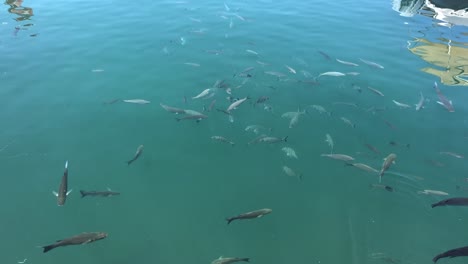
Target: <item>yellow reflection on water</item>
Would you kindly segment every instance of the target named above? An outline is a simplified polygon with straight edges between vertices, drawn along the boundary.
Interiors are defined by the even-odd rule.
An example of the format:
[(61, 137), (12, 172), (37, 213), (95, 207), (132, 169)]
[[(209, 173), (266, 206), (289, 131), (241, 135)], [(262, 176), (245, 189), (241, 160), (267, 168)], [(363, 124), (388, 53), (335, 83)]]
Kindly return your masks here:
[(9, 5), (10, 7), (8, 10), (9, 13), (16, 14), (18, 17), (14, 19), (17, 21), (21, 21), (28, 20), (31, 16), (35, 15), (33, 14), (33, 10), (32, 8), (23, 6), (23, 0), (6, 0), (5, 4)]
[(439, 77), (441, 82), (446, 85), (468, 85), (468, 49), (460, 46), (451, 46), (452, 42), (448, 40), (447, 44), (431, 42), (426, 39), (420, 38), (416, 38), (412, 46), (407, 48), (414, 54), (420, 57), (427, 62), (433, 65), (435, 67), (427, 67), (420, 70)]

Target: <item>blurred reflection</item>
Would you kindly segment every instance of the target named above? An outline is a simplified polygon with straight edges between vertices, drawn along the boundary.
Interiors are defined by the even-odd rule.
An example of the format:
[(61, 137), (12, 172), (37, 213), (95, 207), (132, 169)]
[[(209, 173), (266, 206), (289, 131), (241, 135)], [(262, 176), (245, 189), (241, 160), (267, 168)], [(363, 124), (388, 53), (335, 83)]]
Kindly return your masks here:
[(432, 12), (432, 17), (439, 20), (449, 23), (453, 25), (464, 25), (468, 26), (468, 1), (464, 0), (393, 0), (393, 9), (398, 12), (403, 16), (411, 17), (420, 12), (420, 10), (424, 10)]
[[(468, 43), (462, 42), (466, 33), (454, 29), (454, 25), (468, 26), (468, 1), (452, 0), (393, 0), (393, 9), (401, 14), (401, 16), (410, 17), (419, 15), (437, 20), (430, 26), (424, 23), (423, 27), (416, 31), (418, 36), (415, 40), (409, 42), (408, 49), (413, 53), (432, 65), (421, 70), (425, 72), (440, 77), (440, 81), (446, 85), (468, 85)], [(462, 41), (456, 41), (457, 39)]]
[[(468, 85), (468, 48), (462, 46), (468, 46), (466, 43), (457, 43), (447, 39), (442, 39), (440, 43), (432, 42), (426, 39), (421, 38), (417, 38), (413, 43), (412, 47), (408, 47), (411, 52), (429, 63), (430, 63), (437, 67), (427, 67), (422, 69), (424, 72), (435, 75), (441, 78), (441, 82), (447, 85)], [(453, 44), (457, 45), (459, 46), (454, 46)]]
[(5, 4), (9, 5), (10, 7), (8, 10), (9, 13), (15, 14), (19, 17), (15, 18), (16, 21), (21, 21), (28, 20), (32, 15), (33, 17), (33, 9), (29, 7), (26, 7), (22, 6), (23, 2), (23, 0), (6, 0)]

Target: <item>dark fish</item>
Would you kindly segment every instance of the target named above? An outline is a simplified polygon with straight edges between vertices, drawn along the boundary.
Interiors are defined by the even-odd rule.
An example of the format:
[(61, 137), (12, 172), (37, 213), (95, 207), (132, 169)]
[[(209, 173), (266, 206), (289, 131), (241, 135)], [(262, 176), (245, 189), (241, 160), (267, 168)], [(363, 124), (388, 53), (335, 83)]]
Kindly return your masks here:
[(468, 206), (468, 198), (465, 198), (461, 197), (463, 198), (451, 198), (440, 201), (431, 205), (432, 208), (440, 206)]
[(322, 51), (318, 51), (325, 59), (330, 60), (331, 60), (330, 56), (324, 52)]
[(106, 191), (88, 191), (80, 190), (81, 196), (83, 198), (87, 196), (98, 196), (107, 197), (117, 195), (121, 195), (119, 194), (121, 193), (112, 191), (109, 189)]
[(232, 221), (237, 220), (249, 219), (258, 218), (263, 216), (272, 212), (272, 211), (273, 210), (265, 208), (267, 209), (262, 209), (246, 213), (240, 214), (240, 215), (228, 218), (226, 218), (227, 224), (230, 224)]
[(462, 256), (468, 256), (468, 246), (459, 248), (449, 250), (443, 253), (437, 255), (433, 258), (433, 262), (436, 263), (439, 259), (448, 257), (451, 258)]
[(134, 162), (134, 161), (138, 159), (142, 152), (144, 147), (145, 146), (141, 145), (137, 148), (137, 150), (135, 154), (134, 158), (130, 159), (132, 160), (127, 161), (128, 166), (129, 165)]
[[(398, 144), (400, 143), (394, 141), (390, 141), (389, 144), (389, 145), (396, 146), (402, 146), (404, 145)], [(409, 149), (410, 148), (410, 144), (409, 143), (405, 145), (404, 146)]]
[(376, 154), (380, 154), (380, 151), (375, 147), (370, 144), (366, 143), (364, 145), (370, 150)]
[(72, 190), (68, 191), (68, 161), (66, 161), (65, 166), (64, 175), (63, 173), (62, 179), (60, 184), (58, 193), (54, 191), (53, 193), (57, 198), (57, 203), (59, 206), (63, 206), (65, 204), (67, 196), (68, 195), (72, 192)]
[(90, 233), (84, 233), (68, 238), (62, 240), (58, 240), (56, 243), (41, 247), (43, 248), (43, 252), (45, 253), (55, 248), (65, 246), (74, 245), (78, 245), (91, 243), (95, 241), (103, 239), (107, 237), (107, 233), (99, 232), (94, 232)]
[(258, 98), (254, 104), (254, 107), (256, 104), (263, 103), (269, 100), (269, 97), (265, 96), (262, 96)]

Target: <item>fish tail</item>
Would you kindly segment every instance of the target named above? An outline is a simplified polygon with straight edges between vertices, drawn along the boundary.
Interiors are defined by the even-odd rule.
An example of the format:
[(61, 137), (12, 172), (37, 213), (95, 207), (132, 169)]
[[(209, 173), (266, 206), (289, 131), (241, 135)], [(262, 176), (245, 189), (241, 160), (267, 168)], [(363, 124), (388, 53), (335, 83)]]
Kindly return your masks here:
[[(431, 204), (431, 208), (432, 208), (436, 207), (440, 205), (439, 203), (433, 203), (435, 204)], [(435, 261), (434, 260), (434, 262), (435, 262)]]
[(282, 139), (284, 142), (287, 142), (288, 136), (287, 136)]
[(354, 166), (354, 164), (350, 162), (345, 162), (344, 166)]
[(55, 248), (56, 247), (53, 243), (52, 245), (43, 246), (42, 249), (43, 247), (43, 253), (45, 253)]
[(127, 160), (127, 165), (130, 165), (134, 160), (133, 159), (128, 161)]
[(65, 169), (68, 169), (68, 159), (65, 164)]
[(241, 259), (241, 261), (248, 262), (250, 262), (250, 258), (245, 258)]
[(180, 119), (182, 118), (176, 118), (178, 117), (174, 118), (178, 121), (182, 120)]
[(234, 220), (236, 219), (234, 218), (226, 218), (227, 223), (228, 225)]
[(81, 198), (85, 197), (86, 195), (86, 193), (82, 190), (80, 190)]

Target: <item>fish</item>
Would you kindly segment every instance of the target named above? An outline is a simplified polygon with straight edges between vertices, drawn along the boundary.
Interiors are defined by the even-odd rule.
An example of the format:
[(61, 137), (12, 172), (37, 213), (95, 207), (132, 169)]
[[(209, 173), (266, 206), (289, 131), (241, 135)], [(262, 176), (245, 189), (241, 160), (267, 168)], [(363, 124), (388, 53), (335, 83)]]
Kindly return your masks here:
[(201, 65), (198, 63), (189, 62), (185, 62), (184, 64), (190, 66), (196, 67), (200, 67)]
[(390, 141), (389, 144), (389, 145), (394, 146), (405, 146), (406, 148), (410, 148), (410, 144), (408, 144), (404, 145), (394, 141)]
[(453, 106), (452, 101), (450, 101), (443, 95), (438, 87), (437, 82), (434, 82), (434, 87), (438, 96), (438, 97), (440, 101), (437, 101), (437, 103), (445, 107), (449, 112), (453, 112), (455, 111)]
[(219, 257), (219, 258), (211, 262), (211, 264), (229, 264), (237, 262), (249, 262), (250, 260), (250, 258), (246, 258), (230, 257), (229, 258)]
[(415, 110), (418, 111), (422, 108), (425, 106), (423, 106), (424, 104), (425, 99), (422, 93), (421, 91), (420, 94), (420, 99), (418, 103), (416, 104), (415, 105)]
[(300, 114), (301, 115), (305, 113), (306, 112), (295, 112), (295, 113), (291, 118), (289, 125), (289, 128), (292, 128), (296, 126), (299, 121)]
[(317, 78), (321, 77), (322, 76), (332, 76), (337, 77), (346, 76), (346, 74), (345, 73), (337, 72), (331, 71), (333, 72), (325, 72), (318, 75)]
[(348, 119), (344, 117), (339, 118), (346, 124), (352, 127), (352, 128), (356, 128), (356, 125)]
[(450, 250), (447, 251), (437, 255), (431, 260), (435, 263), (439, 260), (439, 259), (448, 257), (451, 258), (463, 256), (468, 256), (468, 246), (464, 247), (462, 247)]
[(161, 103), (160, 102), (160, 106), (167, 111), (171, 113), (180, 114), (184, 114), (185, 112), (185, 110), (180, 108), (177, 108), (165, 105)]
[(264, 134), (261, 135), (255, 138), (246, 144), (249, 145), (255, 144), (260, 142), (260, 140), (268, 136)]
[(298, 159), (298, 155), (297, 157), (295, 150), (289, 147), (284, 147), (283, 146), (282, 151), (285, 152), (286, 156), (293, 158)]
[(263, 137), (258, 140), (259, 143), (268, 143), (270, 144), (282, 142), (287, 142), (288, 136), (281, 138), (266, 136), (267, 137)]
[(320, 53), (325, 59), (330, 60), (331, 60), (330, 56), (324, 52), (322, 51), (318, 51), (318, 53)]
[(317, 111), (321, 114), (323, 113), (327, 113), (330, 117), (331, 116), (331, 112), (328, 112), (323, 106), (319, 105), (313, 105), (309, 106), (311, 107)]
[(446, 196), (450, 194), (447, 193), (442, 191), (434, 190), (422, 190), (424, 191), (419, 191), (416, 193), (420, 194), (435, 195)]
[(261, 209), (250, 212), (245, 213), (235, 216), (227, 218), (226, 217), (227, 224), (229, 224), (233, 221), (235, 220), (239, 220), (250, 219), (259, 218), (272, 212), (272, 209), (264, 208), (266, 209)]
[(64, 174), (63, 174), (61, 182), (59, 188), (58, 193), (54, 191), (53, 190), (53, 194), (57, 197), (57, 202), (58, 206), (62, 206), (65, 204), (67, 196), (73, 191), (71, 190), (68, 191), (68, 161), (66, 161), (65, 166)]
[(321, 154), (322, 157), (326, 157), (331, 158), (336, 160), (347, 161), (353, 161), (354, 159), (354, 158), (348, 155), (342, 154)]
[(144, 146), (142, 145), (140, 145), (137, 149), (135, 154), (133, 158), (131, 160), (127, 161), (128, 166), (129, 165), (135, 161), (139, 158), (143, 151)]
[(407, 104), (401, 103), (395, 100), (392, 100), (396, 105), (402, 108), (411, 108), (411, 106)]
[(370, 61), (359, 58), (359, 60), (360, 60), (364, 63), (370, 66), (376, 68), (383, 69), (385, 68), (381, 65), (377, 63)]
[(386, 185), (378, 184), (371, 184), (370, 187), (373, 188), (377, 188), (386, 190), (390, 192), (392, 192), (395, 190), (391, 187)]
[(380, 171), (379, 174), (380, 180), (381, 182), (381, 177), (384, 175), (385, 171), (389, 169), (392, 164), (394, 164), (397, 157), (397, 155), (393, 153), (391, 153), (385, 158)]
[(355, 76), (359, 75), (361, 73), (357, 72), (347, 72), (346, 75)]
[(260, 97), (255, 101), (254, 106), (257, 104), (263, 103), (269, 100), (270, 98), (267, 96), (262, 96)]
[(143, 99), (126, 99), (128, 100), (123, 100), (123, 102), (138, 104), (148, 104), (151, 102)]
[(211, 139), (222, 142), (230, 144), (233, 146), (235, 145), (235, 143), (221, 136), (212, 136)]
[(235, 16), (239, 19), (243, 21), (245, 21), (245, 18), (237, 14), (234, 14), (234, 16)]
[(77, 245), (88, 244), (105, 238), (109, 235), (108, 234), (103, 232), (91, 232), (87, 233), (84, 233), (68, 238), (60, 240), (59, 239), (56, 243), (45, 246), (42, 246), (43, 250), (43, 254), (55, 248), (60, 247), (72, 245)]
[(286, 175), (290, 176), (291, 177), (296, 177), (300, 180), (302, 180), (302, 174), (298, 174), (290, 168), (286, 166), (283, 166), (282, 168)]
[(296, 74), (296, 70), (295, 70), (289, 66), (287, 65), (284, 66), (288, 69), (288, 71), (291, 73)]
[(433, 204), (430, 206), (433, 208), (441, 206), (468, 206), (468, 198), (448, 198), (450, 199), (446, 199)]
[(369, 86), (367, 88), (371, 91), (378, 95), (379, 95), (383, 97), (384, 95), (382, 92), (376, 89)]
[(356, 107), (356, 108), (358, 107), (356, 103), (350, 102), (334, 102), (331, 104), (336, 105), (343, 105), (347, 106)]
[(367, 172), (373, 173), (377, 173), (379, 172), (378, 170), (373, 168), (368, 165), (361, 163), (347, 163), (347, 165), (352, 166), (358, 168)]
[(120, 195), (120, 194), (121, 193), (112, 191), (109, 189), (106, 191), (88, 191), (80, 190), (81, 198), (83, 198), (87, 196), (98, 196), (107, 197), (111, 196)]
[(370, 150), (376, 154), (380, 154), (380, 151), (375, 147), (370, 144), (366, 143), (364, 145)]
[(247, 52), (258, 56), (259, 54), (255, 51), (248, 49), (245, 51)]
[(337, 59), (336, 60), (336, 61), (342, 64), (352, 66), (359, 66), (358, 64), (350, 62), (344, 61)]
[(438, 152), (441, 154), (448, 155), (459, 159), (463, 159), (464, 157), (465, 156), (452, 152)]
[(279, 78), (287, 76), (284, 73), (272, 71), (265, 71), (264, 73), (268, 75), (271, 75)]
[(245, 131), (251, 131), (255, 133), (255, 134), (259, 134), (261, 130), (268, 130), (269, 132), (273, 129), (269, 128), (268, 129), (262, 126), (258, 125), (250, 125), (245, 128)]
[(260, 61), (256, 60), (257, 63), (263, 66), (266, 66), (270, 64)]
[(176, 118), (177, 121), (186, 120), (196, 120), (197, 123), (204, 119), (208, 118), (208, 116), (202, 114), (198, 114), (196, 115), (188, 115), (184, 117), (178, 118)]
[(209, 88), (202, 91), (202, 92), (197, 95), (191, 98), (193, 99), (197, 99), (205, 97), (211, 92), (211, 89)]
[(234, 102), (228, 107), (226, 111), (229, 112), (234, 109), (235, 109), (244, 102), (248, 99), (250, 99), (250, 97), (245, 97), (245, 98), (238, 100)]
[(330, 153), (332, 154), (333, 153), (334, 143), (333, 139), (332, 138), (329, 134), (326, 134), (326, 137), (325, 142), (327, 142), (331, 149)]
[(235, 75), (239, 76), (243, 76), (249, 72), (255, 69), (254, 67), (249, 67), (240, 72), (236, 74), (235, 73), (233, 77), (237, 76)]
[(225, 3), (224, 4), (225, 9), (228, 13), (230, 10), (229, 6)]

